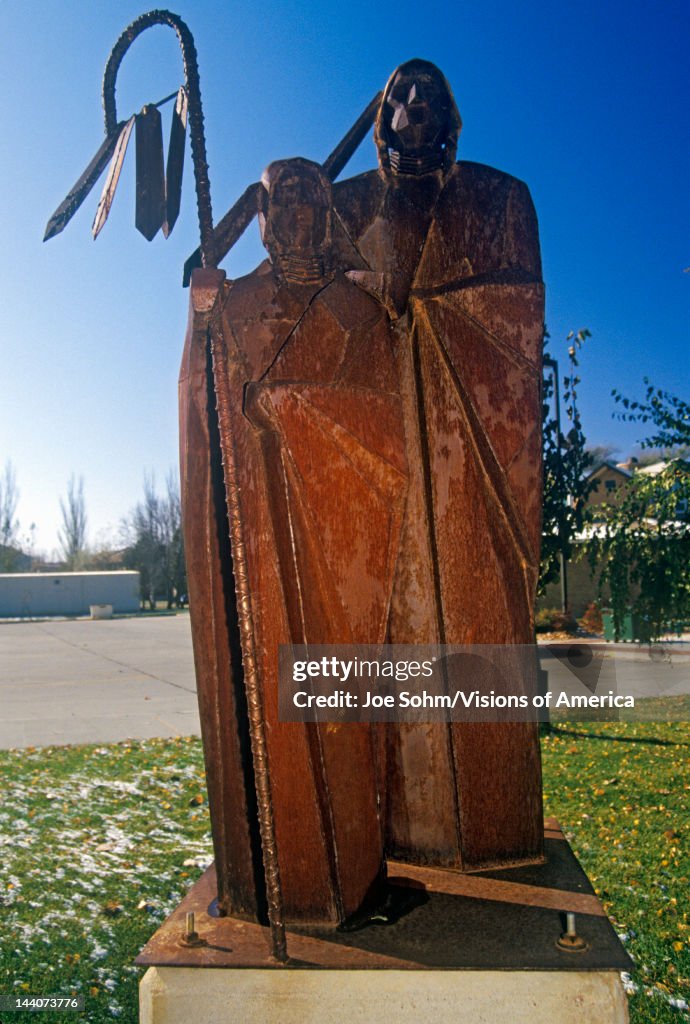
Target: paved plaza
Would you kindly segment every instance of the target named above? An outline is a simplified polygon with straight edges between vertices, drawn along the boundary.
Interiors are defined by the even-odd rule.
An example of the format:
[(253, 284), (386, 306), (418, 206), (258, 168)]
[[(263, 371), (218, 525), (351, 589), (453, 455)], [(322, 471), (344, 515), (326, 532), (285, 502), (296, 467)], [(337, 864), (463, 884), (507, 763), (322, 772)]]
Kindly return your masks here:
[[(189, 616), (184, 614), (93, 620), (0, 621), (0, 748), (110, 742), (126, 739), (200, 735)], [(674, 642), (652, 648), (629, 644), (597, 644), (592, 665), (586, 668), (581, 682), (604, 693), (610, 687), (639, 697), (678, 696), (690, 693), (690, 638), (684, 637), (684, 642)], [(541, 665), (549, 674), (547, 686), (572, 688), (582, 674), (566, 655), (578, 641), (541, 644)]]
[(189, 616), (185, 614), (103, 620), (91, 619), (0, 622), (0, 748), (118, 741), (124, 739), (199, 734), (199, 726)]

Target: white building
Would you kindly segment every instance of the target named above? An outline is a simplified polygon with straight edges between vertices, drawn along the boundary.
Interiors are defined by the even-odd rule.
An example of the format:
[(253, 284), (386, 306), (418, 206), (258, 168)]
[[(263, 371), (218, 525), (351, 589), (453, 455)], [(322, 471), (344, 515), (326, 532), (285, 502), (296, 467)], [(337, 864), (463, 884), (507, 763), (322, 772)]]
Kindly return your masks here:
[(77, 572), (0, 574), (0, 618), (89, 615), (91, 605), (112, 605), (114, 614), (140, 611), (140, 573), (135, 571), (111, 571), (107, 572)]

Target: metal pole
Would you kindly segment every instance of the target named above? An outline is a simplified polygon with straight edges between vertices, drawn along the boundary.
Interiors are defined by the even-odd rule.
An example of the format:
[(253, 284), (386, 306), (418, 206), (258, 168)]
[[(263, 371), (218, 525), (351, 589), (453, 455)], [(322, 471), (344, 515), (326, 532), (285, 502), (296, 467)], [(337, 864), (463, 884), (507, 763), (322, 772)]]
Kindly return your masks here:
[[(560, 398), (558, 364), (557, 360), (550, 357), (544, 357), (543, 364), (552, 371), (554, 386), (555, 405), (557, 432), (557, 472), (559, 489), (562, 489), (563, 477), (561, 446), (561, 437)], [(561, 599), (561, 609), (563, 613), (568, 613), (568, 598), (567, 565), (565, 550), (564, 517), (559, 507), (558, 522), (558, 530), (560, 550), (559, 555)]]
[[(267, 895), (269, 922), (274, 958), (285, 963), (288, 958), (282, 910), (282, 894), (273, 814), (262, 696), (256, 666), (250, 601), (242, 532), (237, 495), (237, 484), (233, 441), (229, 415), (224, 403), (225, 389), (216, 387), (221, 434), (224, 438), (224, 469), (231, 538), (231, 547), (245, 687), (249, 712), (249, 726)], [(182, 52), (189, 106), (189, 121), (200, 233), (202, 266), (215, 269), (217, 262), (214, 240), (212, 212), (196, 49), (191, 32), (179, 16), (165, 10), (154, 10), (137, 18), (121, 35), (110, 54), (104, 74), (103, 95), (106, 135), (110, 136), (117, 124), (115, 97), (116, 76), (124, 55), (135, 38), (154, 24), (166, 24), (176, 31)], [(217, 384), (226, 370), (217, 352), (222, 351), (222, 330), (213, 316), (208, 326)]]

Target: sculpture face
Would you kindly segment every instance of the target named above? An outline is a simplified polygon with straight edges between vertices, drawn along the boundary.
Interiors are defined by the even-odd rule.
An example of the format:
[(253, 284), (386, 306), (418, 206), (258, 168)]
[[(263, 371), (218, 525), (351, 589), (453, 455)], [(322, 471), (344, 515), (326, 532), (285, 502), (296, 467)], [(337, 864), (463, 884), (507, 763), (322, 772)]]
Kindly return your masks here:
[(397, 73), (386, 99), (384, 114), (389, 132), (390, 144), (404, 154), (414, 155), (445, 144), (449, 126), (450, 98), (442, 78), (433, 66), (411, 61)]
[(270, 198), (268, 209), (268, 217), (274, 238), (284, 252), (317, 252), (325, 242), (327, 227), (328, 205), (326, 196), (315, 186), (316, 182), (311, 178), (299, 175), (290, 175), (281, 179), (275, 187)]
[(332, 199), (330, 182), (319, 165), (302, 158), (274, 161), (267, 167), (262, 177), (264, 189), (259, 216), (263, 244), (268, 252), (276, 274), (282, 279), (304, 284), (317, 282), (325, 277), (329, 270), (331, 242)]

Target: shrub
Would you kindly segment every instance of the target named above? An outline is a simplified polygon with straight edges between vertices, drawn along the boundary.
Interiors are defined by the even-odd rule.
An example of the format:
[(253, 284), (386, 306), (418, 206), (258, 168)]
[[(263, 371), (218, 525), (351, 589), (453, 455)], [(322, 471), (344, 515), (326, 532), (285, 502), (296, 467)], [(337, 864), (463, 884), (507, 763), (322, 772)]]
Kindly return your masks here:
[(577, 630), (577, 622), (569, 611), (563, 612), (562, 610), (553, 608), (554, 609), (542, 609), (536, 613), (535, 620), (535, 628), (537, 633), (559, 632), (563, 632), (575, 634)]
[(591, 602), (587, 607), (582, 617), (579, 621), (582, 628), (588, 633), (599, 634), (603, 632), (603, 620), (601, 610), (597, 602)]

